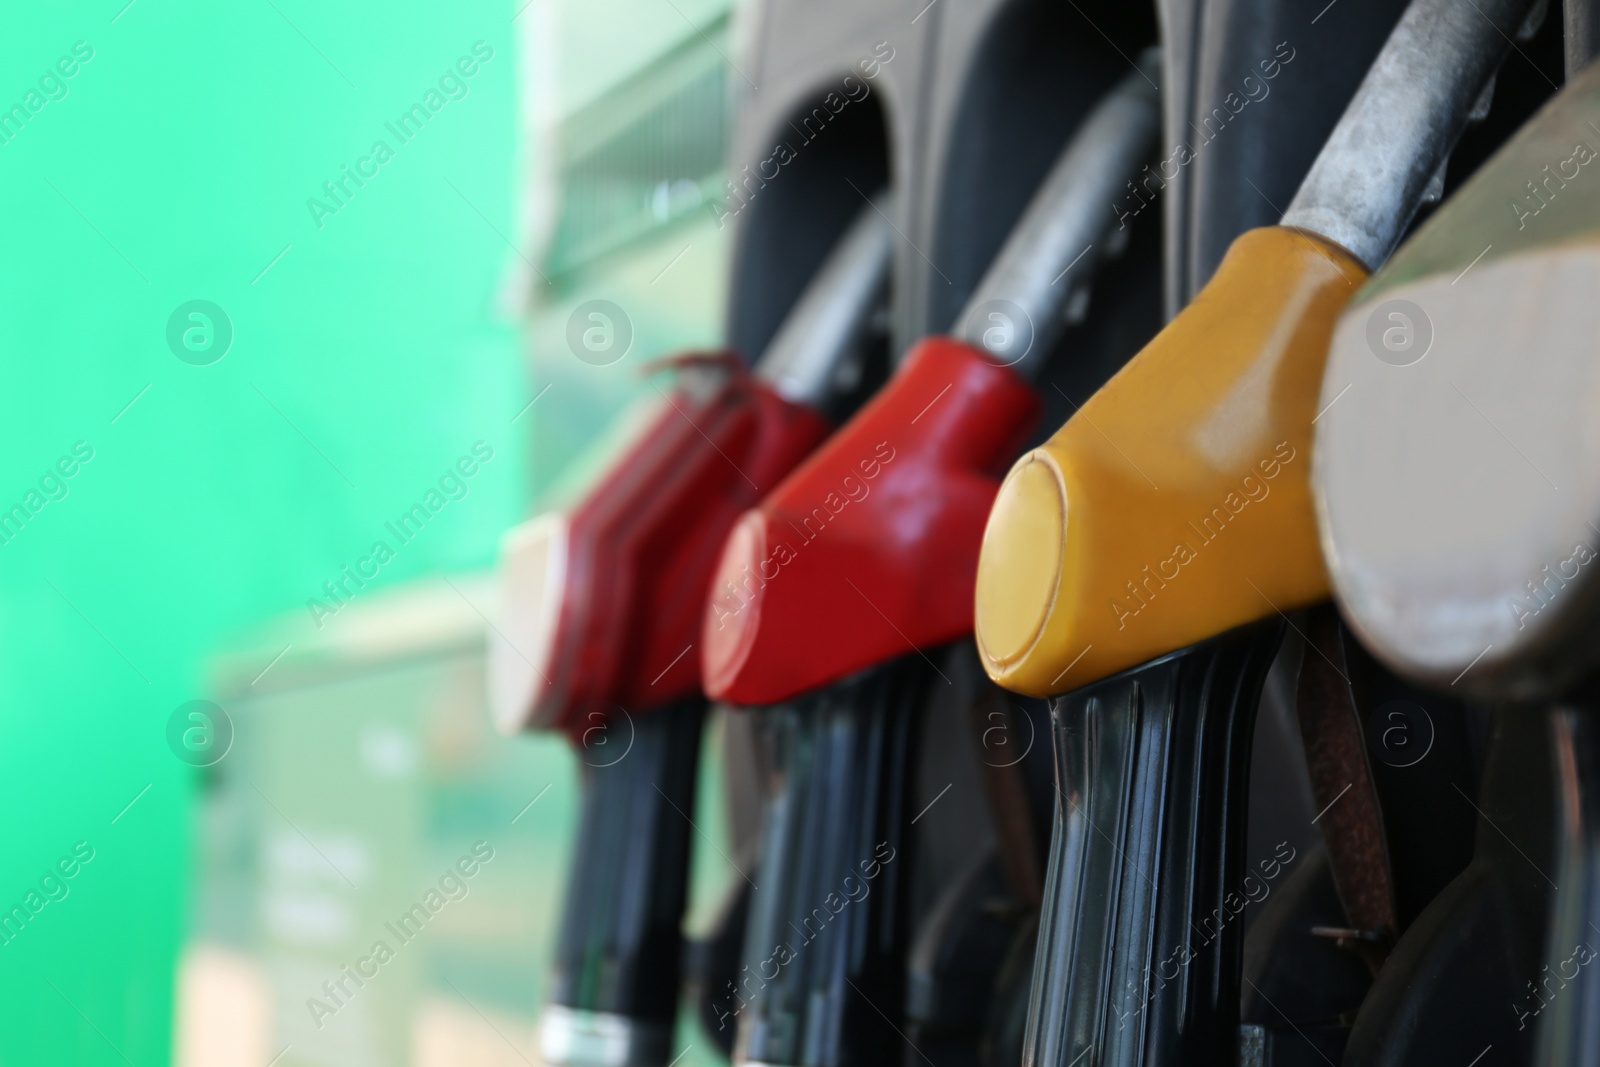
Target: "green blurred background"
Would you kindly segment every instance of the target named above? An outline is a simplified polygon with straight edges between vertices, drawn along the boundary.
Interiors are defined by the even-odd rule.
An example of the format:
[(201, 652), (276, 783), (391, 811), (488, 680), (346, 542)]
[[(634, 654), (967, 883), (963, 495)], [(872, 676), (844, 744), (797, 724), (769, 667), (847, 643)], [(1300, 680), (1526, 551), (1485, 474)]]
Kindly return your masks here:
[[(270, 989), (301, 989), (294, 971), (351, 961), (338, 937), (313, 951), (277, 937), (343, 914), (364, 944), (368, 924), (419, 894), (473, 840), (492, 836), (497, 852), (450, 928), (374, 1006), (373, 1033), (416, 1026), (420, 1003), (455, 1005), (453, 1018), (531, 1021), (573, 815), (574, 760), (561, 741), (490, 734), (478, 675), (498, 542), (643, 383), (638, 368), (651, 356), (719, 341), (728, 246), (700, 203), (719, 182), (729, 116), (725, 54), (735, 47), (729, 0), (471, 0), (458, 4), (107, 0), (15, 7), (0, 43), (0, 108), (42, 102), (0, 147), (0, 189), (8, 206), (0, 340), (9, 392), (0, 426), (0, 510), (20, 504), (77, 441), (94, 455), (0, 547), (1, 909), (17, 904), (78, 841), (94, 855), (0, 952), (0, 1064), (166, 1064), (205, 1019), (188, 1018), (177, 1040), (179, 973), (221, 974), (253, 958)], [(494, 460), (320, 630), (307, 604), (478, 441)], [(236, 718), (236, 747), (210, 771), (180, 763), (165, 740), (173, 709), (197, 697), (219, 700)], [(608, 368), (578, 362), (563, 339), (570, 309), (597, 296), (623, 306), (636, 332), (628, 358)], [(181, 362), (166, 344), (168, 316), (195, 298), (220, 305), (233, 325), (232, 347), (210, 366)], [(295, 1047), (278, 1063), (451, 1062), (483, 1034), (459, 1036), (455, 1052), (423, 1053), (414, 1034), (401, 1042)], [(385, 130), (478, 43), (479, 68), (405, 145)], [(306, 203), (381, 138), (395, 154), (320, 227)], [(363, 869), (343, 890), (271, 883), (302, 876), (297, 841)], [(728, 876), (715, 855), (696, 855), (695, 909), (703, 914)], [(29, 99), (77, 42), (92, 58)], [(277, 1055), (286, 1013), (304, 1006), (276, 1002), (263, 1025)], [(720, 836), (714, 781), (704, 790), (702, 828)], [(519, 927), (497, 947), (491, 914)], [(413, 869), (388, 894), (372, 885)]]

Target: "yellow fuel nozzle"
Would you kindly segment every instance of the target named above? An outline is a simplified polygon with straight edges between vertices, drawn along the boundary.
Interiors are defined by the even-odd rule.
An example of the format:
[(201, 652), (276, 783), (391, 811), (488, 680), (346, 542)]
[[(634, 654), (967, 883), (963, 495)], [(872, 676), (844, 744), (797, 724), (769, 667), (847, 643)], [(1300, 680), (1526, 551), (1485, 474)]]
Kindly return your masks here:
[(1327, 598), (1329, 590), (1309, 490), (1311, 434), (1329, 342), (1338, 314), (1369, 273), (1350, 253), (1315, 234), (1268, 226), (1240, 235), (1196, 299), (1046, 443), (1019, 459), (1003, 484), (988, 521), (978, 567), (975, 614), (978, 647), (989, 675), (1010, 690), (1041, 696), (1076, 688), (1247, 622)]
[(1071, 690), (1251, 621), (1328, 597), (1329, 579), (1321, 557), (1309, 485), (1311, 440), (1322, 374), (1337, 315), (1369, 272), (1391, 252), (1420, 202), (1438, 182), (1452, 145), (1483, 98), (1529, 0), (1498, 0), (1465, 6), (1450, 0), (1411, 0), (1278, 225), (1240, 235), (1195, 300), (1043, 446), (1021, 459), (1002, 486), (985, 532), (977, 578), (975, 621), (979, 648), (990, 676), (1009, 689), (1040, 696)]

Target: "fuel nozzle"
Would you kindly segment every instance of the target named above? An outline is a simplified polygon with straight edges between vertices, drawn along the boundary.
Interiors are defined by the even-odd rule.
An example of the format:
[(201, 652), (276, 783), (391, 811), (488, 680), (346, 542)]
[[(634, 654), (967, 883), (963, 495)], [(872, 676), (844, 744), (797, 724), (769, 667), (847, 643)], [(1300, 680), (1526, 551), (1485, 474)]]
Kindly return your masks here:
[(525, 728), (558, 729), (579, 737), (621, 707), (634, 713), (700, 692), (700, 657), (686, 654), (697, 642), (700, 608), (722, 540), (737, 515), (780, 481), (830, 430), (822, 412), (840, 372), (860, 357), (886, 293), (891, 228), (883, 211), (887, 195), (863, 208), (802, 294), (752, 374), (731, 354), (692, 355), (675, 359), (676, 381), (624, 415), (626, 426), (601, 438), (601, 456), (583, 461), (594, 472), (567, 505), (534, 518), (505, 536), (502, 561), (505, 604), (490, 658), (491, 694), (497, 719), (507, 732)]
[(728, 539), (706, 615), (703, 640), (707, 692), (738, 704), (765, 705), (752, 712), (774, 767), (736, 1002), (739, 1030), (735, 1061), (754, 1064), (878, 1064), (899, 1057), (904, 1039), (892, 1020), (905, 1000), (911, 784), (917, 731), (935, 669), (930, 658), (905, 653), (959, 638), (970, 630), (972, 581), (981, 524), (1003, 466), (1023, 444), (1041, 406), (1028, 382), (1060, 339), (1073, 293), (1083, 292), (1118, 220), (1109, 205), (1154, 149), (1160, 123), (1152, 70), (1132, 74), (1101, 101), (1083, 122), (1019, 220), (950, 336), (928, 338), (909, 351), (891, 381), (814, 455), (741, 520)]
[(582, 765), (579, 825), (539, 1040), (544, 1063), (569, 1067), (661, 1067), (671, 1060), (683, 949), (682, 926), (704, 698), (699, 692), (698, 613), (722, 539), (738, 514), (787, 473), (829, 430), (822, 410), (843, 367), (860, 357), (885, 296), (890, 227), (879, 203), (863, 208), (802, 294), (753, 374), (731, 353), (694, 354), (671, 361), (675, 379), (624, 429), (568, 506), (536, 518), (507, 536), (503, 566), (506, 587), (503, 617), (491, 645), (492, 692), (502, 728), (559, 730), (571, 738)]
[(1068, 327), (1067, 312), (1111, 247), (1119, 221), (1109, 205), (1155, 150), (1159, 131), (1157, 54), (1153, 51), (1091, 110), (1036, 192), (956, 323), (953, 336), (925, 338), (905, 356), (891, 381), (817, 453), (740, 520), (727, 542), (706, 611), (702, 643), (706, 691), (715, 698), (748, 705), (773, 704), (896, 657), (910, 645), (926, 649), (971, 632), (973, 583), (982, 524), (997, 489), (996, 476), (1026, 440), (1041, 407), (1029, 384)]
[(1234, 888), (1242, 880), (1251, 743), (1261, 687), (1284, 632), (1277, 615), (1327, 599), (1328, 587), (1310, 498), (1310, 443), (1328, 343), (1340, 310), (1400, 238), (1472, 114), (1529, 5), (1519, 0), (1462, 4), (1454, 0), (1413, 0), (1355, 94), (1279, 226), (1249, 230), (1235, 240), (1212, 278), (1185, 309), (1045, 443), (1017, 461), (1000, 490), (983, 537), (975, 600), (977, 644), (990, 677), (1013, 691), (1056, 698), (1052, 710), (1058, 796), (1023, 1062), (1060, 1067), (1090, 1056), (1101, 1065), (1202, 1065), (1238, 1055), (1242, 933)]
[(1594, 294), (1600, 234), (1591, 182), (1597, 156), (1594, 124), (1600, 123), (1600, 66), (1591, 64), (1552, 99), (1422, 226), (1358, 295), (1339, 321), (1323, 382), (1314, 486), (1334, 590), (1351, 625), (1380, 657), (1403, 673), (1427, 684), (1501, 699), (1544, 700), (1559, 695), (1594, 669), (1600, 510), (1590, 399), (1600, 362)]
[(1338, 312), (1399, 240), (1474, 110), (1529, 6), (1524, 0), (1462, 5), (1451, 0), (1414, 0), (1385, 44), (1279, 225), (1241, 234), (1196, 299), (1046, 443), (1017, 461), (1000, 492), (984, 535), (976, 598), (976, 630), (985, 668), (1004, 687), (1039, 696), (1070, 690), (1253, 620), (1320, 601), (1328, 595), (1310, 495), (1310, 444), (1327, 347)]

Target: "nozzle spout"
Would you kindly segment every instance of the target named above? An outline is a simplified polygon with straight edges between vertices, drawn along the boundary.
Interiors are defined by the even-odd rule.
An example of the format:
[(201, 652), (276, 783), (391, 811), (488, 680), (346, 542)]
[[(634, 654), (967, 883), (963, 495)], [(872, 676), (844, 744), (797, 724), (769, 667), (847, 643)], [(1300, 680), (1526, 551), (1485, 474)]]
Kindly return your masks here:
[(1382, 264), (1399, 241), (1468, 122), (1469, 115), (1504, 58), (1532, 5), (1526, 0), (1413, 0), (1371, 67), (1283, 217), (1281, 225), (1311, 231), (1341, 245), (1371, 270)]
[[(1027, 379), (1034, 378), (1067, 325), (1066, 312), (1072, 295), (1085, 290), (1119, 223), (1113, 204), (1154, 154), (1161, 128), (1158, 84), (1161, 80), (1158, 49), (1150, 49), (1140, 55), (1135, 69), (1088, 114), (1032, 199), (964, 309), (952, 332), (954, 337), (986, 351)], [(1027, 323), (1000, 323), (991, 316), (1007, 317), (1020, 311)], [(1021, 329), (1030, 340), (1020, 355), (1012, 349)]]
[(831, 394), (836, 373), (849, 358), (856, 354), (874, 313), (883, 305), (888, 283), (892, 228), (889, 219), (893, 199), (886, 190), (873, 198), (861, 211), (788, 313), (756, 367), (755, 374), (772, 384), (786, 400), (820, 409)]

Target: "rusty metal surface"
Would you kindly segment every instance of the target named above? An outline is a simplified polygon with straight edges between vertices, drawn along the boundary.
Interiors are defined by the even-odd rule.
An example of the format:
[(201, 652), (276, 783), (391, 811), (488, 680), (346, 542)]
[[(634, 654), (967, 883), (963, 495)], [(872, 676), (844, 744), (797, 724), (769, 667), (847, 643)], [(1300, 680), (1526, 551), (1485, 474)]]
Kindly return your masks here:
[(1352, 930), (1339, 938), (1376, 968), (1398, 931), (1396, 897), (1380, 803), (1368, 762), (1361, 718), (1344, 653), (1339, 617), (1330, 604), (1309, 611), (1306, 630), (1309, 648), (1303, 660), (1297, 693), (1297, 706), (1313, 792), (1338, 894)]

